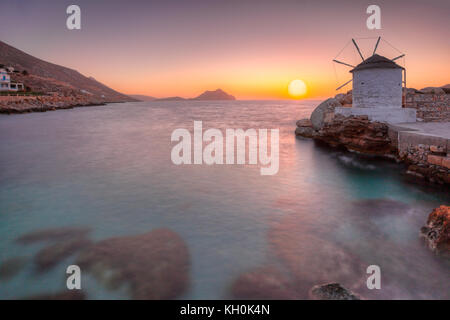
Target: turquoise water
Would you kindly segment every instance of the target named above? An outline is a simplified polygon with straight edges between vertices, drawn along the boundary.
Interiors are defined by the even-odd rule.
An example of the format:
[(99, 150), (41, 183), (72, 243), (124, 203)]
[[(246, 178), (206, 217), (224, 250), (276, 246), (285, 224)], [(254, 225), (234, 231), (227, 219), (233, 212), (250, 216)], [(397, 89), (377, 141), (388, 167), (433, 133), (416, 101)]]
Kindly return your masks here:
[[(448, 262), (431, 254), (419, 239), (419, 231), (433, 208), (450, 202), (449, 190), (416, 183), (404, 175), (402, 165), (389, 161), (364, 157), (319, 145), (310, 140), (295, 138), (295, 121), (308, 116), (318, 101), (227, 101), (223, 102), (157, 102), (114, 104), (106, 106), (0, 117), (0, 262), (16, 257), (23, 257), (26, 263), (13, 277), (0, 280), (0, 298), (7, 299), (65, 290), (65, 268), (75, 257), (69, 257), (47, 272), (37, 273), (33, 262), (34, 256), (43, 244), (23, 245), (14, 240), (25, 233), (43, 229), (70, 226), (88, 226), (92, 228), (91, 239), (98, 240), (116, 236), (139, 234), (161, 227), (167, 227), (179, 234), (188, 247), (190, 257), (189, 288), (178, 298), (211, 299), (233, 297), (229, 287), (242, 273), (262, 266), (275, 265), (289, 277), (308, 269), (303, 283), (314, 283), (315, 279), (339, 281), (343, 265), (332, 263), (333, 251), (344, 250), (360, 265), (378, 264), (382, 271), (382, 289), (375, 292), (355, 284), (355, 289), (369, 298), (446, 298), (450, 298)], [(177, 166), (171, 163), (171, 132), (177, 128), (185, 128), (193, 132), (193, 120), (203, 120), (203, 129), (250, 128), (280, 128), (280, 168), (277, 175), (261, 176), (257, 165), (205, 165)], [(83, 278), (83, 289), (91, 299), (111, 298), (124, 299), (130, 298), (126, 290), (108, 290), (89, 275)], [(365, 282), (366, 273), (354, 273), (353, 283)], [(326, 241), (333, 249), (316, 248), (321, 241)], [(323, 276), (322, 265), (332, 265)]]

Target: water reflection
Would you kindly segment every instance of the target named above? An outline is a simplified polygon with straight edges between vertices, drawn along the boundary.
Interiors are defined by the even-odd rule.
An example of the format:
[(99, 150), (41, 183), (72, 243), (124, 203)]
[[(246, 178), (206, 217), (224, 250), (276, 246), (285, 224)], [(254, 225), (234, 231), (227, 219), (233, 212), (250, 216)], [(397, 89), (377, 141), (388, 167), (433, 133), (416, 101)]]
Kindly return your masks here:
[[(431, 254), (419, 239), (418, 232), (433, 208), (450, 200), (448, 194), (441, 190), (409, 183), (401, 173), (401, 166), (388, 161), (368, 158), (324, 147), (308, 140), (294, 138), (295, 120), (308, 116), (316, 102), (238, 102), (175, 102), (124, 104), (0, 118), (0, 131), (3, 141), (0, 145), (0, 262), (1, 298), (33, 297), (70, 298), (61, 294), (65, 289), (65, 268), (74, 262), (83, 265), (83, 294), (71, 298), (112, 298), (117, 299), (146, 298), (308, 298), (311, 286), (327, 282), (339, 282), (367, 298), (449, 298), (447, 261)], [(258, 167), (249, 165), (175, 166), (170, 160), (170, 134), (176, 128), (192, 129), (194, 120), (202, 120), (205, 128), (280, 128), (280, 170), (276, 176), (260, 176)], [(366, 267), (370, 264), (381, 265), (384, 289), (376, 292), (365, 289)]]

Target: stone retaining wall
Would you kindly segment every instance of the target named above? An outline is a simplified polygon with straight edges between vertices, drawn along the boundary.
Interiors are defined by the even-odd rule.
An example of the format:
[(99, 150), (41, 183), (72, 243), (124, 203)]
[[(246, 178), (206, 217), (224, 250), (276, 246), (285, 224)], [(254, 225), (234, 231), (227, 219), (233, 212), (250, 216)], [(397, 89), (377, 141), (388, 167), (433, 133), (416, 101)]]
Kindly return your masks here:
[(446, 121), (450, 121), (450, 94), (444, 92), (436, 93), (430, 93), (410, 92), (415, 89), (408, 89), (405, 107), (408, 108), (415, 108), (417, 111), (417, 120), (427, 122)]
[(389, 136), (393, 144), (397, 147), (399, 158), (405, 161), (408, 165), (407, 173), (435, 182), (443, 184), (450, 184), (450, 139), (442, 137), (424, 134), (412, 131), (401, 131), (390, 126), (389, 131)]

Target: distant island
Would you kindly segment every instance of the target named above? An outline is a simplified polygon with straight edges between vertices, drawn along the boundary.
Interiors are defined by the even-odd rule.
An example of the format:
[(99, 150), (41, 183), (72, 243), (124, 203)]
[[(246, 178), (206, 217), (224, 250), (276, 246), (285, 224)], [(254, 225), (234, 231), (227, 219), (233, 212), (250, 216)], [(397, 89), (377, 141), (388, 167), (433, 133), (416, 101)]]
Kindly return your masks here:
[[(194, 98), (183, 98), (178, 96), (162, 98), (154, 99), (151, 101), (186, 101), (191, 100), (203, 101), (224, 100), (235, 100), (237, 99), (233, 96), (227, 93), (221, 89), (217, 89), (213, 91), (206, 91)], [(132, 96), (138, 99), (139, 99), (137, 95)], [(150, 101), (148, 100), (142, 100), (145, 101)]]
[(138, 100), (141, 101), (152, 101), (158, 99), (155, 97), (146, 95), (136, 94), (131, 94), (133, 95), (128, 95), (128, 96)]

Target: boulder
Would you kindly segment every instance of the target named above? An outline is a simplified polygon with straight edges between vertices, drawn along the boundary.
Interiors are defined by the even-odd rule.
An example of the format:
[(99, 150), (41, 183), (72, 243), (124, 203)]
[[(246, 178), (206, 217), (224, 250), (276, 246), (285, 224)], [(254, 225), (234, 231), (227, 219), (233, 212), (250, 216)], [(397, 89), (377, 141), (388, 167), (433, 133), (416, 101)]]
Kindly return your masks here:
[(360, 297), (351, 291), (345, 288), (338, 283), (328, 283), (330, 284), (317, 285), (311, 288), (309, 295), (310, 299), (317, 300), (360, 300)]
[(359, 258), (339, 245), (324, 239), (319, 235), (317, 229), (309, 229), (308, 225), (302, 222), (302, 218), (296, 215), (287, 215), (282, 217), (269, 229), (268, 236), (269, 247), (274, 254), (278, 259), (279, 263), (290, 273), (293, 279), (292, 284), (297, 292), (301, 295), (307, 296), (310, 289), (314, 284), (321, 283), (338, 282), (352, 289), (360, 285), (360, 275), (365, 273), (365, 266)]
[(295, 134), (298, 136), (306, 137), (307, 138), (311, 138), (315, 136), (316, 131), (311, 127), (297, 127), (295, 131)]
[(308, 119), (301, 119), (296, 122), (297, 127), (295, 131), (295, 133), (297, 136), (301, 136), (309, 138), (313, 137), (315, 133), (315, 131), (310, 120)]
[(60, 262), (64, 259), (70, 256), (80, 250), (85, 248), (91, 244), (91, 241), (86, 238), (82, 237), (82, 238), (65, 241), (61, 241), (43, 248), (37, 254), (35, 258), (35, 262), (37, 266), (38, 271), (41, 272), (47, 271), (54, 266)]
[(139, 235), (109, 238), (95, 243), (80, 253), (76, 263), (81, 269), (93, 273), (96, 278), (104, 281), (106, 285), (115, 287), (126, 284), (130, 287), (132, 299), (173, 299), (179, 297), (187, 288), (189, 281), (189, 254), (187, 246), (178, 234), (168, 229), (162, 228)]
[(318, 105), (312, 113), (310, 118), (312, 125), (315, 130), (320, 130), (327, 122), (331, 121), (334, 117), (334, 109), (337, 107), (342, 107), (338, 100), (334, 98), (330, 98)]
[(352, 93), (349, 93), (345, 95), (344, 99), (340, 103), (344, 105), (348, 104), (351, 105), (352, 103)]
[(62, 292), (54, 293), (43, 294), (32, 296), (26, 297), (19, 300), (85, 300), (86, 298), (86, 294), (80, 290), (67, 290)]
[(312, 127), (312, 123), (311, 123), (310, 119), (304, 118), (306, 119), (301, 119), (296, 122), (296, 126), (299, 127)]
[(341, 94), (337, 94), (334, 98), (340, 103), (343, 104), (343, 102), (346, 96), (346, 94), (340, 93)]
[(0, 280), (9, 280), (20, 272), (24, 266), (26, 262), (26, 258), (22, 257), (14, 257), (6, 260), (0, 265)]
[(296, 292), (291, 288), (290, 281), (277, 270), (272, 267), (262, 267), (247, 272), (240, 275), (234, 282), (231, 289), (231, 292), (234, 299), (246, 299), (259, 300), (263, 299), (282, 300), (295, 299), (299, 298)]
[(429, 248), (436, 253), (441, 254), (450, 254), (450, 206), (442, 205), (439, 207), (434, 209), (429, 216), (427, 221), (427, 225), (421, 228), (421, 235), (425, 240)]

